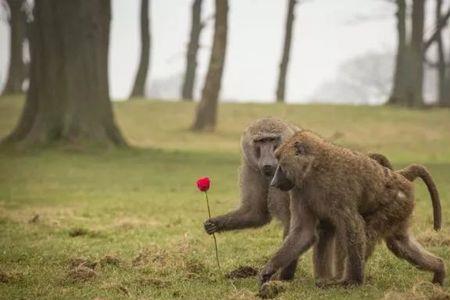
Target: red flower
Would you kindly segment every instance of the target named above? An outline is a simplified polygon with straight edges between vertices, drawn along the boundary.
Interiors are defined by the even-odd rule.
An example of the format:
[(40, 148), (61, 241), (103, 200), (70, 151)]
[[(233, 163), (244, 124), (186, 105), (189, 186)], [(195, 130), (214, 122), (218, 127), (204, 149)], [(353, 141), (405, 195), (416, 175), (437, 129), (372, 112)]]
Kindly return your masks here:
[(198, 179), (196, 183), (199, 190), (203, 192), (205, 192), (209, 190), (210, 186), (210, 181), (209, 177), (205, 177)]

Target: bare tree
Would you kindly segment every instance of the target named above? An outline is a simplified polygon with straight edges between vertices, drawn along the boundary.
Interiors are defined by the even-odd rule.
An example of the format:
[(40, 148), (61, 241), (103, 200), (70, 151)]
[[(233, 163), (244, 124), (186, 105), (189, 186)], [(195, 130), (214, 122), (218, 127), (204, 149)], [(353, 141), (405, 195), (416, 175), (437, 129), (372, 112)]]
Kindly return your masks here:
[(285, 102), (286, 79), (288, 68), (292, 38), (294, 18), (295, 6), (298, 0), (288, 0), (288, 8), (286, 17), (285, 34), (283, 46), (283, 50), (281, 60), (279, 67), (279, 74), (277, 83), (276, 98), (277, 102)]
[(193, 92), (195, 84), (197, 64), (197, 54), (199, 47), (199, 42), (200, 36), (203, 26), (201, 20), (201, 14), (202, 0), (194, 0), (192, 7), (192, 20), (191, 26), (190, 39), (187, 50), (186, 59), (186, 68), (182, 90), (182, 99), (189, 101), (193, 101)]
[(218, 98), (221, 86), (221, 82), (224, 66), (226, 53), (227, 39), (228, 13), (228, 0), (215, 0), (215, 21), (213, 43), (208, 70), (200, 101), (197, 107), (195, 119), (191, 128), (194, 130), (214, 130), (217, 120), (217, 114)]
[(27, 67), (24, 61), (23, 56), (24, 43), (26, 39), (27, 21), (27, 17), (23, 6), (26, 0), (7, 0), (10, 12), (9, 22), (10, 26), (10, 57), (7, 80), (3, 93), (4, 94), (14, 94), (23, 92), (22, 87), (23, 83), (27, 76)]
[(404, 101), (409, 106), (420, 106), (424, 105), (423, 96), (423, 59), (424, 55), (423, 46), (424, 21), (425, 11), (425, 4), (426, 0), (413, 0), (412, 9), (412, 25), (411, 40), (408, 49), (408, 56), (407, 65), (409, 69), (407, 73), (409, 79), (406, 85), (406, 101)]
[(423, 76), (424, 71), (423, 64), (424, 52), (425, 44), (423, 40), (424, 28), (425, 6), (425, 0), (412, 0), (411, 35), (409, 41), (407, 40), (406, 25), (406, 1), (402, 0), (396, 1), (398, 7), (397, 16), (398, 47), (397, 51), (395, 72), (394, 75), (394, 83), (388, 103), (392, 104), (412, 106), (420, 106), (424, 105), (423, 96)]
[[(445, 96), (445, 88), (446, 66), (444, 50), (444, 46), (442, 38), (442, 30), (439, 30), (436, 40), (436, 45), (438, 61), (437, 72), (438, 76), (437, 87), (438, 93), (437, 102), (442, 103)], [(442, 5), (442, 0), (436, 0), (436, 10), (435, 12), (436, 26), (437, 28), (442, 17), (441, 13)]]
[(395, 62), (395, 67), (393, 84), (391, 94), (388, 100), (387, 104), (400, 104), (405, 98), (405, 94), (406, 60), (406, 20), (406, 5), (405, 0), (396, 0), (397, 7), (397, 11), (396, 15), (397, 21), (397, 33), (398, 39), (397, 46), (397, 50)]
[[(447, 51), (447, 62), (445, 75), (443, 83), (444, 84), (443, 91), (443, 96), (440, 102), (439, 103), (440, 106), (445, 107), (450, 107), (450, 46), (449, 46)], [(449, 36), (449, 41), (450, 39), (450, 34)]]
[(149, 0), (141, 0), (140, 19), (141, 43), (141, 50), (140, 61), (130, 98), (135, 97), (141, 97), (145, 96), (145, 85), (147, 77), (150, 61), (150, 56), (151, 38), (149, 30)]
[(60, 0), (56, 1), (42, 0), (35, 0), (33, 26), (31, 26), (31, 52), (30, 85), (22, 115), (14, 131), (6, 138), (4, 142), (20, 143), (21, 145), (48, 144), (55, 142), (62, 142), (79, 144), (90, 143), (125, 145), (125, 142), (115, 124), (109, 96), (108, 73), (108, 50), (111, 12), (110, 1), (104, 0)]

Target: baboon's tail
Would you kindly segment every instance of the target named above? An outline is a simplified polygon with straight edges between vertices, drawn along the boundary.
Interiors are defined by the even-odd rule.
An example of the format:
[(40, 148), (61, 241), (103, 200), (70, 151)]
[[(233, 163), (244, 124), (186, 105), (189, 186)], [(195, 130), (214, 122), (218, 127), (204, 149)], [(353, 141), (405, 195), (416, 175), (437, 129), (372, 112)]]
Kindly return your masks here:
[(438, 191), (431, 175), (425, 167), (421, 165), (414, 164), (397, 171), (399, 173), (410, 181), (414, 181), (418, 176), (422, 179), (426, 185), (428, 190), (431, 197), (433, 209), (434, 228), (436, 231), (441, 229), (442, 222), (441, 211), (441, 205)]
[(387, 168), (391, 170), (393, 170), (393, 167), (391, 163), (387, 157), (382, 154), (378, 153), (370, 153), (368, 154), (369, 158), (370, 158), (378, 162), (378, 164)]

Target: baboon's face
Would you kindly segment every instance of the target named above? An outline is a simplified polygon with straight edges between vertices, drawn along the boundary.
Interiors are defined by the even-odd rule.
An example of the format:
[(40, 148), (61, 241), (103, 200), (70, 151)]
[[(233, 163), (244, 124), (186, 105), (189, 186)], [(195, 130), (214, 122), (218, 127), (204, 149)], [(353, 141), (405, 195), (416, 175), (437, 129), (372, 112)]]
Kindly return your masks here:
[(281, 141), (281, 137), (275, 137), (271, 136), (273, 137), (260, 138), (253, 140), (253, 145), (254, 155), (256, 159), (258, 168), (263, 175), (270, 179), (272, 178), (275, 172), (277, 165), (277, 161), (274, 153)]
[(299, 139), (294, 136), (280, 147), (275, 153), (275, 156), (278, 161), (278, 165), (274, 176), (270, 185), (287, 192), (295, 186), (301, 186), (304, 180), (310, 173), (314, 159), (311, 147), (300, 139)]

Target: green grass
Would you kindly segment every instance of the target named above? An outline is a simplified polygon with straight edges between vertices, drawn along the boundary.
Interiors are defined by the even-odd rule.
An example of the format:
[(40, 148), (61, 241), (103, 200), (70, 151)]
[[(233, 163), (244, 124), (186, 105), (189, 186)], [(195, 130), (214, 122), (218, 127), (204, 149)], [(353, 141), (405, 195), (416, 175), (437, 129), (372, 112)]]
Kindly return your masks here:
[[(238, 204), (237, 169), (239, 165), (239, 136), (244, 127), (255, 118), (271, 115), (286, 119), (355, 149), (385, 153), (399, 167), (414, 162), (423, 163), (432, 171), (441, 194), (444, 222), (450, 218), (450, 110), (409, 110), (394, 108), (361, 106), (224, 104), (220, 107), (219, 126), (216, 132), (199, 134), (188, 131), (195, 106), (191, 103), (173, 103), (152, 101), (115, 104), (116, 118), (127, 139), (136, 148), (128, 150), (95, 150), (45, 149), (21, 151), (9, 149), (0, 151), (0, 298), (91, 298), (112, 299), (116, 298), (165, 299), (246, 299), (254, 297), (258, 288), (256, 278), (229, 281), (216, 269), (212, 238), (203, 232), (202, 225), (207, 213), (203, 195), (194, 188), (196, 177), (208, 175), (213, 180), (210, 195), (213, 214), (224, 213)], [(431, 276), (394, 257), (381, 244), (367, 266), (367, 283), (361, 288), (323, 290), (315, 287), (311, 269), (311, 253), (302, 259), (294, 280), (278, 298), (284, 299), (378, 299), (386, 296), (411, 298), (449, 292), (448, 281), (442, 291), (427, 284)], [(226, 233), (217, 236), (223, 271), (227, 272), (241, 265), (261, 266), (280, 244), (281, 232), (279, 224), (273, 223), (261, 229)], [(431, 202), (423, 184), (417, 183), (417, 202), (413, 230), (430, 251), (444, 258), (449, 266), (450, 231), (446, 226), (440, 234), (432, 232)], [(0, 136), (6, 135), (13, 127), (20, 113), (22, 98), (4, 96), (0, 101)], [(82, 273), (71, 274), (70, 260), (82, 257), (90, 261), (100, 262), (107, 254), (120, 260), (118, 264), (97, 263), (95, 276), (81, 281)], [(37, 221), (29, 222), (37, 214)]]

